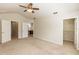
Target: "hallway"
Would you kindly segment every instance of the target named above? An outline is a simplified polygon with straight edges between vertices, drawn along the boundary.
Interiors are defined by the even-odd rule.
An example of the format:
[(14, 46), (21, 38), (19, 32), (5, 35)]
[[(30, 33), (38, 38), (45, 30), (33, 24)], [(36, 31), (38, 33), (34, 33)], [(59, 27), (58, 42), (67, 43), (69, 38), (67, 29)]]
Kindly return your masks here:
[(39, 54), (45, 55), (49, 55), (47, 54), (52, 55), (60, 55), (58, 54), (62, 55), (66, 55), (64, 54), (70, 55), (71, 53), (71, 55), (75, 54), (79, 54), (79, 51), (75, 50), (75, 49), (72, 42), (69, 42), (65, 41), (64, 46), (60, 46), (55, 44), (53, 44), (49, 42), (37, 39), (35, 39), (31, 37), (30, 37), (26, 39), (13, 40), (3, 44), (0, 44), (0, 54), (7, 55), (11, 54), (13, 55), (17, 55), (17, 54), (22, 55), (26, 54), (24, 55), (30, 54), (28, 55), (32, 55), (36, 54), (34, 55), (38, 54), (41, 55)]

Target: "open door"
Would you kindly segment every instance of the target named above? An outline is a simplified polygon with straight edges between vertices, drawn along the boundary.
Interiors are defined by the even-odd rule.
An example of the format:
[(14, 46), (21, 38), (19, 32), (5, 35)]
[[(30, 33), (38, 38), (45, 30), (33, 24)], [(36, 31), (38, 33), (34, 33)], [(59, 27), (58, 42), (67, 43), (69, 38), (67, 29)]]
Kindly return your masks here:
[(11, 21), (7, 20), (3, 20), (1, 21), (2, 27), (2, 36), (1, 43), (4, 43), (11, 40)]
[(11, 21), (11, 38), (14, 39), (18, 39), (18, 22), (14, 21)]
[(27, 38), (28, 36), (28, 26), (26, 22), (23, 22), (22, 25), (22, 38)]

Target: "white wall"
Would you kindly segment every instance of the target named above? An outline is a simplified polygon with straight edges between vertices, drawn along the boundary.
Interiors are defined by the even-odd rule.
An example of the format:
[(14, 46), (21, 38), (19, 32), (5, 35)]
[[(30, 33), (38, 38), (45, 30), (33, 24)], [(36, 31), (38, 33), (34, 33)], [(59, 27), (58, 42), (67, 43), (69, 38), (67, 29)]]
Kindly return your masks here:
[(45, 17), (38, 19), (34, 20), (34, 37), (37, 38), (51, 42), (57, 44), (63, 45), (63, 20), (65, 19), (76, 18), (75, 23), (75, 45), (78, 50), (79, 46), (79, 12), (65, 13), (59, 12), (59, 13), (55, 15), (51, 14), (53, 15), (50, 14), (50, 16)]
[(15, 21), (24, 21), (29, 22), (33, 22), (33, 21), (17, 13), (1, 13), (0, 15), (0, 19), (3, 19)]
[[(34, 26), (34, 37), (37, 38), (51, 42), (54, 42), (52, 43), (63, 45), (63, 20), (65, 19), (76, 18), (75, 23), (76, 21), (75, 26), (76, 24), (75, 29), (76, 27), (75, 33), (75, 37), (76, 43), (74, 44), (78, 47), (76, 48), (79, 48), (78, 39), (79, 41), (78, 35), (79, 37), (78, 30), (79, 32), (78, 27), (79, 23), (78, 25), (79, 15), (79, 11), (78, 13), (79, 9), (76, 8), (78, 8), (78, 4), (40, 4), (42, 5), (40, 11), (40, 13), (35, 15), (37, 16), (41, 16), (37, 18), (36, 18), (34, 22), (35, 23)], [(53, 12), (58, 12), (58, 14), (53, 14)]]
[(34, 24), (34, 37), (37, 38), (51, 42), (55, 43), (56, 44), (63, 45), (63, 38), (62, 34), (63, 36), (62, 30), (63, 32), (63, 25), (62, 27), (63, 24), (62, 19), (61, 19), (59, 14), (57, 15), (51, 15), (43, 18), (37, 19), (35, 19)]
[(13, 21), (17, 21), (19, 26), (17, 27), (19, 27), (18, 32), (19, 30), (18, 35), (19, 35), (18, 38), (22, 38), (22, 24), (23, 22), (30, 23), (34, 21), (29, 19), (28, 19), (25, 17), (17, 13), (1, 13), (0, 16), (0, 20), (4, 19), (7, 20)]
[(22, 38), (22, 22), (18, 22), (18, 37), (19, 39)]

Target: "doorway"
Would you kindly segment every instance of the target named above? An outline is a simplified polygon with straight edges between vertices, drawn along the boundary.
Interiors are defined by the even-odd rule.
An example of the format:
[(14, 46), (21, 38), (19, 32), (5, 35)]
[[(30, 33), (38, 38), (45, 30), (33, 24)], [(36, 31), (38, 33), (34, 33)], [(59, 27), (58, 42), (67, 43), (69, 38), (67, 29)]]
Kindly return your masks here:
[(29, 27), (28, 34), (29, 37), (33, 37), (33, 23), (30, 23), (28, 27)]
[(18, 22), (14, 21), (11, 21), (11, 39), (18, 39)]
[(65, 19), (63, 23), (63, 44), (65, 44), (68, 45), (66, 44), (73, 45), (74, 47), (75, 43), (74, 40), (75, 42), (75, 18), (70, 18), (72, 19)]
[(20, 38), (27, 38), (28, 36), (28, 24), (25, 22), (23, 22), (22, 25), (21, 30), (22, 28), (21, 33), (22, 31), (22, 37)]

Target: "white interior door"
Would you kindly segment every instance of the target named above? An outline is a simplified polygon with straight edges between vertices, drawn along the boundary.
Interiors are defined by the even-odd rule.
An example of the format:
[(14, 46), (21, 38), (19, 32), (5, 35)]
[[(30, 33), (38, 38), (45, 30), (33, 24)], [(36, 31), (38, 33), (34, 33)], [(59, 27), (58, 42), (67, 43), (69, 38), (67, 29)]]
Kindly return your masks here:
[(6, 20), (2, 20), (1, 24), (2, 22), (2, 43), (4, 43), (11, 40), (11, 21)]
[(28, 37), (28, 27), (27, 23), (24, 22), (22, 25), (22, 38), (24, 38)]

